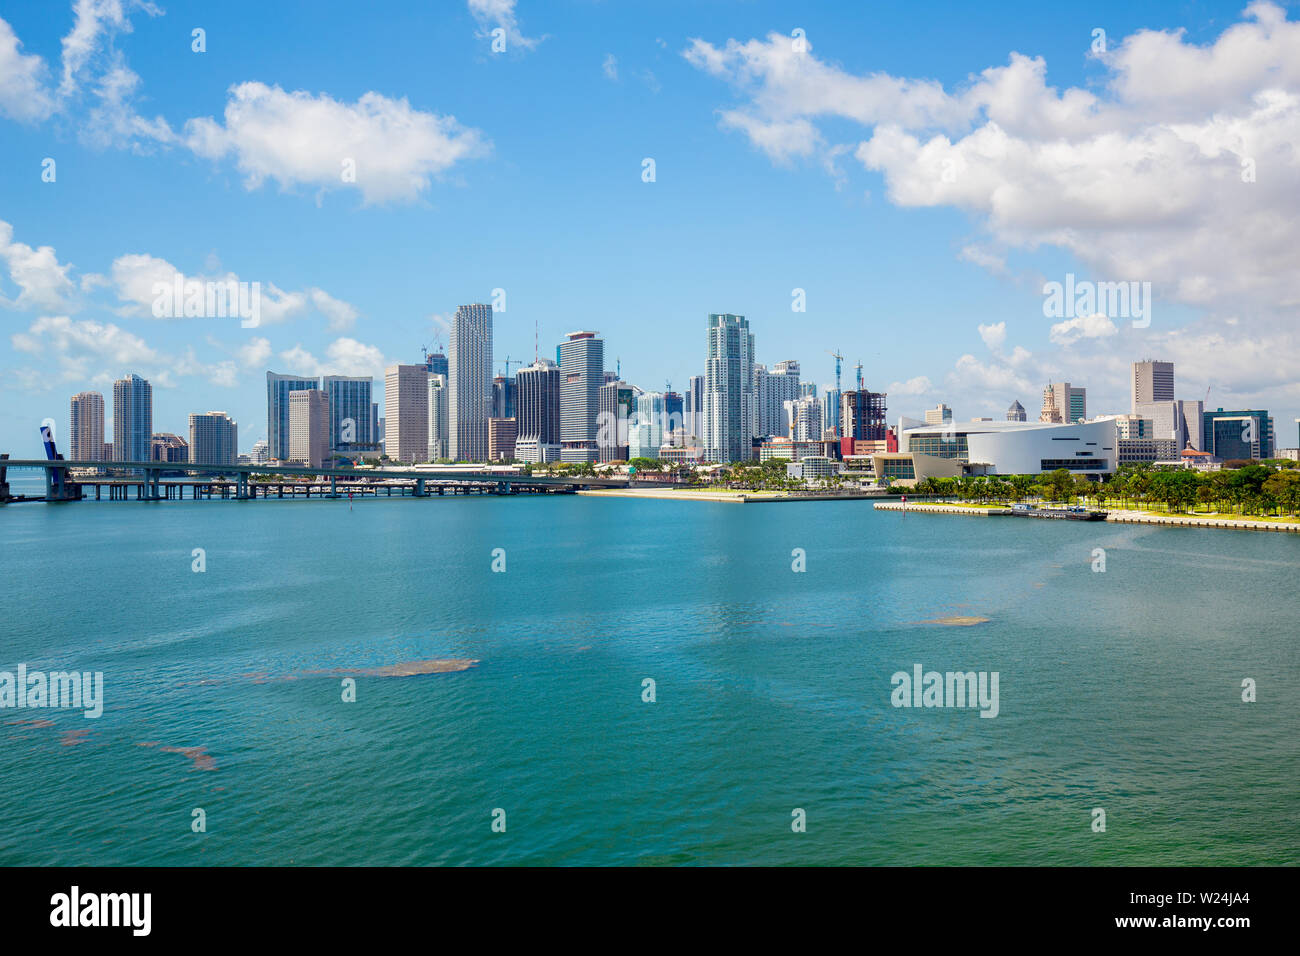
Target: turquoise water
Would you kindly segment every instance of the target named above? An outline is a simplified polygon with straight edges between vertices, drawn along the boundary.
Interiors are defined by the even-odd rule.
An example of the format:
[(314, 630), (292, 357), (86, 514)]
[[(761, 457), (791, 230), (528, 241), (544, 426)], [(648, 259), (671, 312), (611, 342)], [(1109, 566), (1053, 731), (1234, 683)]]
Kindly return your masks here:
[[(1293, 864), (1299, 835), (1300, 691), (1294, 594), (1300, 539), (1289, 535), (875, 512), (861, 502), (745, 505), (556, 497), (347, 501), (22, 504), (0, 509), (0, 669), (103, 670), (106, 704), (98, 721), (72, 711), (0, 710), (0, 864)], [(891, 674), (924, 668), (999, 672), (1001, 713), (891, 707)], [(438, 657), (480, 661), (465, 672), (357, 679), (357, 702), (342, 702), (340, 677), (309, 672), (364, 669)], [(932, 622), (950, 614), (990, 619), (966, 628)], [(1241, 679), (1257, 681), (1258, 702), (1241, 702)], [(806, 810), (807, 833), (791, 832), (793, 809)], [(1093, 807), (1106, 811), (1106, 833), (1091, 832)], [(193, 809), (206, 811), (207, 833), (191, 832)], [(191, 571), (193, 548), (206, 550), (206, 573)], [(806, 551), (806, 573), (791, 571), (793, 548)], [(642, 679), (656, 681), (656, 703), (642, 702)], [(1096, 547), (1106, 549), (1106, 573), (1091, 571)], [(506, 811), (506, 833), (492, 832), (493, 809)], [(495, 548), (505, 548), (506, 572), (491, 572)]]

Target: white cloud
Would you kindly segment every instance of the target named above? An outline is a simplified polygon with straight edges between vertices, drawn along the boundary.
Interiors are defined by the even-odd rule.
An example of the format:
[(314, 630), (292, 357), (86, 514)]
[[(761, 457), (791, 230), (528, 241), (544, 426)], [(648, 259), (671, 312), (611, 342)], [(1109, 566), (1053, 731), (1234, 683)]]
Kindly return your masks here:
[[(205, 282), (257, 281), (259, 286), (260, 325), (274, 325), (305, 315), (313, 308), (326, 318), (329, 328), (336, 330), (350, 328), (360, 313), (348, 302), (334, 297), (320, 288), (311, 287), (303, 291), (287, 291), (268, 280), (243, 280), (234, 272), (210, 275), (184, 273), (168, 261), (148, 254), (127, 254), (117, 258), (110, 269), (111, 282), (122, 305), (118, 310), (120, 315), (153, 317), (154, 289), (156, 282), (172, 288), (179, 273), (183, 283), (194, 280)], [(173, 317), (169, 314), (162, 318), (170, 321)]]
[(480, 38), (490, 37), (493, 29), (501, 27), (505, 32), (507, 50), (515, 49), (532, 50), (546, 37), (530, 38), (522, 34), (515, 9), (517, 0), (468, 0), (468, 9), (480, 26)]
[(1006, 323), (1005, 321), (992, 324), (982, 324), (978, 325), (978, 331), (986, 346), (992, 350), (1000, 349), (1005, 342), (1006, 336)]
[[(899, 206), (955, 206), (975, 215), (998, 247), (1028, 249), (1052, 246), (1072, 252), (1099, 281), (1151, 280), (1157, 296), (1205, 308), (1283, 314), (1293, 321), (1300, 299), (1293, 278), (1300, 270), (1300, 124), (1300, 24), (1273, 3), (1255, 2), (1212, 43), (1198, 47), (1180, 31), (1137, 31), (1098, 59), (1106, 81), (1093, 90), (1049, 87), (1045, 60), (1012, 52), (1003, 66), (988, 67), (951, 91), (932, 81), (883, 74), (855, 75), (808, 52), (799, 53), (783, 34), (717, 46), (696, 38), (682, 53), (697, 69), (730, 82), (742, 102), (721, 111), (720, 126), (739, 131), (777, 162), (819, 157), (841, 145), (826, 138), (850, 121), (864, 129), (854, 153), (865, 168), (883, 175), (889, 198)], [(1000, 272), (1006, 265), (980, 244), (971, 244), (960, 256)]]
[(289, 92), (257, 82), (247, 82), (231, 87), (222, 123), (208, 117), (188, 120), (185, 127), (185, 143), (200, 156), (215, 160), (232, 153), (249, 189), (257, 188), (270, 178), (286, 189), (299, 185), (318, 187), (322, 191), (346, 187), (359, 189), (366, 203), (416, 200), (433, 178), (460, 161), (483, 154), (489, 147), (479, 130), (461, 126), (454, 118), (413, 109), (406, 99), (391, 99), (375, 92), (365, 93), (354, 105), (301, 91)]
[(21, 44), (9, 23), (0, 17), (0, 114), (24, 122), (33, 122), (47, 118), (54, 110), (54, 101), (46, 86), (47, 65), (41, 56), (21, 53)]
[(382, 379), (386, 363), (381, 350), (347, 337), (340, 337), (327, 347), (325, 360), (319, 360), (299, 343), (280, 354), (282, 360), (300, 374), (313, 375), (339, 375), (360, 376), (367, 375)]
[(1049, 336), (1051, 341), (1059, 345), (1068, 346), (1083, 338), (1093, 339), (1110, 337), (1117, 334), (1118, 330), (1114, 323), (1105, 315), (1098, 313), (1093, 315), (1078, 317), (1051, 325)]
[(271, 356), (272, 350), (269, 340), (262, 337), (255, 337), (246, 344), (240, 347), (237, 351), (238, 360), (242, 365), (252, 368), (265, 367)]
[(9, 280), (20, 289), (18, 296), (11, 299), (4, 296), (0, 285), (0, 306), (23, 310), (39, 310), (60, 311), (73, 309), (72, 297), (76, 288), (68, 274), (72, 265), (59, 263), (53, 247), (43, 246), (35, 249), (23, 243), (14, 241), (12, 225), (0, 220), (0, 259), (5, 265)]
[(150, 367), (163, 365), (160, 354), (145, 343), (143, 339), (112, 324), (90, 320), (78, 321), (65, 316), (37, 318), (26, 331), (11, 335), (11, 343), (16, 351), (53, 358), (60, 367), (64, 379), (73, 380), (90, 378), (93, 372), (106, 366), (120, 369)]
[(618, 66), (616, 57), (612, 54), (607, 54), (602, 64), (602, 70), (607, 78), (613, 81), (618, 81)]
[(933, 387), (930, 379), (925, 376), (917, 376), (902, 382), (893, 382), (885, 390), (887, 394), (898, 396), (918, 396), (931, 392)]

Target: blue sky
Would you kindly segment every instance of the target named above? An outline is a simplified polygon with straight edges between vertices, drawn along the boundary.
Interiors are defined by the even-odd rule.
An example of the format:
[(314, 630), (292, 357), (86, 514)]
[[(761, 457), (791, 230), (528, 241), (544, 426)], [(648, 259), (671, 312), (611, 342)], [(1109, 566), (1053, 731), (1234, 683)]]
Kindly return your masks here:
[[(135, 371), (155, 381), (155, 430), (185, 433), (188, 413), (222, 408), (239, 420), (242, 451), (265, 434), (265, 371), (379, 375), (385, 363), (417, 361), (456, 306), (506, 290), (506, 311), (496, 317), (495, 358), (532, 359), (535, 322), (545, 357), (567, 330), (599, 329), (626, 380), (652, 390), (702, 372), (707, 312), (748, 315), (761, 362), (799, 359), (806, 379), (830, 383), (837, 348), (874, 389), (888, 389), (891, 419), (945, 400), (960, 418), (1001, 414), (1014, 398), (1034, 413), (1048, 379), (1088, 387), (1090, 414), (1128, 410), (1128, 362), (1148, 356), (1176, 361), (1179, 397), (1273, 411), (1280, 446), (1296, 445), (1296, 276), (1300, 244), (1300, 31), (1294, 9), (1238, 3), (920, 4), (474, 0), (427, 3), (80, 3), (0, 4), (0, 450), (35, 456), (41, 418), (66, 426), (69, 396)], [(199, 277), (232, 275), (278, 289), (255, 330), (227, 318), (155, 319), (139, 290), (168, 269)], [(1042, 283), (1077, 278), (1153, 282), (1151, 325), (1137, 329), (1123, 316), (1045, 317)], [(355, 152), (355, 184), (333, 172)], [(807, 312), (791, 312), (792, 289), (806, 290)], [(506, 52), (493, 53), (491, 29), (505, 29)], [(191, 51), (193, 28), (205, 30), (206, 52)], [(644, 158), (655, 160), (655, 182), (641, 180)], [(55, 181), (41, 181), (44, 159), (55, 159)], [(1238, 171), (1247, 159), (1259, 169), (1248, 183)], [(1106, 30), (1106, 51), (1093, 50), (1096, 28)]]

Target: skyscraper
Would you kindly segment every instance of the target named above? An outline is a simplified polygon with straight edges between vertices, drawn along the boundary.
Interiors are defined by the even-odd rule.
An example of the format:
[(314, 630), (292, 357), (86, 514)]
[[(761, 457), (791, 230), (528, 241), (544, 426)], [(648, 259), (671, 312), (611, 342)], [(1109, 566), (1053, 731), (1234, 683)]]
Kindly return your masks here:
[(789, 427), (784, 404), (800, 397), (800, 366), (796, 360), (784, 360), (774, 365), (768, 374), (768, 383), (767, 408), (765, 414), (772, 436), (789, 437)]
[(428, 382), (429, 373), (425, 365), (399, 365), (388, 366), (385, 375), (385, 454), (392, 460), (408, 464), (427, 461), (429, 457)]
[(499, 375), (492, 379), (492, 399), (490, 413), (490, 417), (501, 418), (515, 417), (515, 404), (516, 382), (513, 377)]
[(708, 319), (704, 406), (704, 457), (706, 461), (721, 462), (745, 461), (751, 457), (754, 426), (753, 362), (754, 340), (745, 317), (732, 314), (709, 314)]
[(103, 461), (104, 430), (105, 426), (105, 409), (103, 395), (97, 392), (80, 392), (72, 397), (70, 405), (70, 436), (68, 456), (70, 460)]
[(844, 391), (841, 401), (841, 436), (848, 439), (880, 441), (887, 440), (887, 414), (885, 393), (876, 393), (863, 389)]
[(430, 460), (448, 459), (449, 429), (449, 417), (447, 383), (445, 374), (430, 373), (428, 377), (428, 454)]
[(516, 376), (515, 404), (518, 430), (515, 457), (522, 461), (539, 463), (559, 460), (561, 448), (560, 441), (561, 418), (560, 407), (560, 368), (548, 359), (539, 359), (531, 365), (520, 369)]
[(238, 459), (238, 437), (237, 424), (224, 410), (189, 415), (189, 455), (191, 463), (218, 466), (236, 464)]
[(271, 459), (284, 461), (289, 459), (289, 392), (297, 390), (319, 389), (319, 382), (317, 378), (291, 374), (279, 374), (267, 371), (268, 413), (268, 426), (267, 433), (268, 449)]
[(561, 384), (560, 405), (561, 423), (560, 427), (561, 461), (575, 463), (593, 463), (598, 459), (597, 436), (600, 405), (600, 390), (604, 381), (604, 343), (594, 332), (581, 331), (568, 334), (567, 340), (560, 345), (560, 378)]
[(821, 440), (822, 436), (823, 411), (821, 400), (811, 395), (803, 395), (798, 398), (785, 402), (784, 410), (787, 420), (788, 437), (793, 441), (804, 442)]
[(635, 397), (635, 405), (628, 429), (628, 449), (627, 454), (629, 459), (641, 457), (655, 459), (659, 458), (659, 450), (664, 441), (664, 423), (667, 416), (665, 409), (665, 394), (658, 392), (644, 392)]
[(1018, 400), (1014, 400), (1012, 404), (1008, 409), (1006, 416), (1006, 421), (1016, 421), (1023, 422), (1027, 421), (1027, 412)]
[(941, 424), (952, 421), (953, 417), (952, 409), (945, 404), (941, 403), (933, 409), (927, 409), (924, 414), (926, 424)]
[(372, 431), (373, 405), (372, 401), (373, 381), (369, 376), (355, 377), (332, 375), (322, 377), (322, 389), (327, 397), (329, 409), (329, 448), (346, 454), (362, 451), (372, 451), (377, 443)]
[(1081, 387), (1073, 387), (1067, 381), (1050, 385), (1054, 392), (1054, 401), (1064, 423), (1073, 423), (1087, 418), (1086, 403), (1086, 389)]
[(702, 439), (703, 431), (703, 412), (705, 377), (700, 375), (690, 377), (684, 403), (684, 429), (697, 440)]
[(754, 437), (764, 437), (773, 434), (772, 424), (768, 416), (768, 385), (769, 373), (765, 364), (755, 363), (753, 368), (755, 413), (754, 418)]
[(458, 307), (452, 322), (448, 353), (448, 374), (449, 458), (459, 461), (487, 461), (489, 452), (488, 421), (491, 413), (492, 385), (493, 314), (491, 304), (475, 303)]
[(331, 445), (331, 407), (327, 392), (319, 389), (292, 391), (289, 396), (290, 416), (290, 437), (289, 460), (310, 467), (322, 467), (328, 459)]
[(150, 461), (152, 434), (152, 388), (150, 383), (138, 375), (128, 374), (113, 384), (114, 423), (113, 436), (114, 461)]
[(1138, 414), (1138, 404), (1154, 402), (1171, 401), (1175, 400), (1174, 369), (1173, 363), (1148, 359), (1143, 361), (1132, 363), (1131, 413)]
[(598, 458), (599, 462), (624, 461), (628, 459), (628, 439), (629, 425), (634, 413), (635, 396), (633, 387), (622, 381), (613, 381), (602, 385), (598, 391), (599, 406), (597, 436), (598, 448)]

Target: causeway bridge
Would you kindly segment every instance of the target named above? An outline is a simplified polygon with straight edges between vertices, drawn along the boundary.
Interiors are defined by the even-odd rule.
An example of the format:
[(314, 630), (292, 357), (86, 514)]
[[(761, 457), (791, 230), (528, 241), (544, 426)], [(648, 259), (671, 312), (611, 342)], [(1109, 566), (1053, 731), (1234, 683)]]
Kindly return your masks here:
[[(257, 464), (221, 465), (151, 461), (144, 462), (14, 459), (0, 453), (0, 503), (26, 501), (64, 502), (93, 499), (153, 501), (182, 500), (188, 489), (193, 500), (227, 499), (236, 500), (363, 496), (399, 496), (422, 497), (462, 494), (574, 493), (586, 489), (628, 487), (628, 478), (546, 476), (487, 470), (480, 471), (401, 468), (312, 467)], [(45, 496), (10, 496), (7, 469), (43, 469), (45, 478)], [(117, 474), (71, 474), (69, 469), (111, 470)]]

